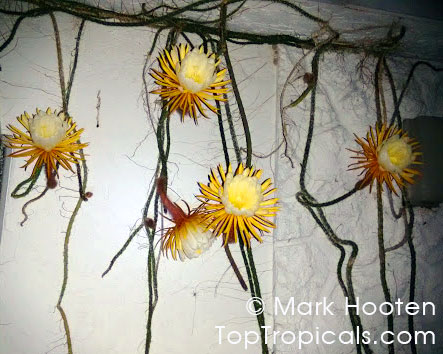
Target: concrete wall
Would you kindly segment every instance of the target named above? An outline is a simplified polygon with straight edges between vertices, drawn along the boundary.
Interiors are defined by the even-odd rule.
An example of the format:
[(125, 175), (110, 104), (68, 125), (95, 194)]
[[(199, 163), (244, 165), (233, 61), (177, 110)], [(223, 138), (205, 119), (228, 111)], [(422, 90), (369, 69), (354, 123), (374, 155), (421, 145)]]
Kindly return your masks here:
[[(101, 275), (140, 217), (154, 171), (157, 153), (156, 141), (143, 106), (142, 70), (146, 54), (154, 37), (150, 29), (111, 29), (87, 23), (81, 45), (79, 61), (69, 111), (79, 126), (86, 128), (81, 140), (91, 143), (86, 150), (89, 169), (88, 190), (94, 195), (81, 209), (74, 226), (70, 247), (69, 281), (63, 305), (68, 316), (75, 354), (143, 353), (147, 304), (147, 237), (141, 232), (104, 279)], [(274, 235), (265, 236), (263, 244), (254, 243), (253, 248), (266, 306), (267, 323), (280, 331), (317, 330), (338, 332), (351, 329), (348, 317), (343, 314), (344, 297), (339, 288), (335, 271), (338, 254), (306, 210), (295, 199), (309, 115), (307, 100), (295, 109), (287, 112), (290, 154), (296, 163), (293, 169), (280, 150), (267, 158), (256, 157), (270, 152), (281, 143), (280, 96), (283, 85), (292, 68), (305, 52), (284, 47), (256, 46), (243, 47), (231, 46), (231, 54), (251, 128), (256, 165), (276, 181), (281, 204)], [(59, 187), (28, 208), (29, 220), (21, 227), (23, 200), (6, 199), (0, 250), (0, 354), (66, 353), (63, 325), (55, 308), (62, 280), (63, 241), (68, 219), (76, 201), (76, 177), (64, 172)], [(216, 326), (226, 326), (225, 332), (257, 330), (256, 319), (244, 310), (249, 294), (242, 291), (218, 242), (199, 259), (182, 263), (161, 257), (159, 267), (159, 302), (154, 315), (152, 353), (259, 353), (260, 345), (233, 345), (224, 337), (220, 343)], [(353, 133), (364, 135), (368, 125), (375, 123), (373, 89), (369, 79), (355, 70), (361, 56), (326, 54), (321, 62), (316, 126), (307, 175), (307, 188), (321, 201), (333, 198), (352, 188), (356, 181), (356, 173), (346, 171), (350, 154), (345, 148), (355, 148)], [(21, 112), (61, 106), (54, 40), (50, 18), (28, 20), (19, 30), (17, 41), (1, 59), (0, 110), (2, 132)], [(197, 127), (189, 120), (182, 124), (177, 116), (171, 116), (172, 145), (169, 165), (171, 194), (189, 201), (198, 193), (196, 181), (205, 181), (210, 168), (224, 161), (216, 118), (201, 119)], [(359, 243), (360, 251), (354, 270), (355, 291), (362, 301), (383, 302), (378, 265), (375, 194), (364, 190), (339, 205), (328, 208), (326, 212), (333, 229), (342, 237)], [(417, 249), (418, 268), (417, 301), (432, 301), (437, 305), (438, 316), (417, 316), (417, 328), (437, 332), (437, 345), (424, 347), (422, 353), (441, 352), (441, 282), (442, 249), (441, 234), (443, 218), (441, 208), (434, 210), (417, 209), (414, 238)], [(413, 82), (403, 107), (405, 118), (422, 114), (443, 116), (442, 78), (423, 70)], [(274, 316), (272, 306), (275, 296), (285, 302), (294, 296), (295, 302), (328, 300), (335, 302), (334, 316)], [(388, 279), (393, 298), (407, 299), (410, 260), (407, 248), (388, 253)], [(352, 353), (356, 347), (343, 344), (310, 344), (298, 350), (297, 344), (286, 344), (279, 338), (274, 345), (275, 353)], [(61, 30), (66, 72), (70, 62), (78, 21), (68, 16), (57, 14)], [(386, 245), (392, 245), (402, 238), (403, 222), (394, 220), (386, 207)], [(30, 174), (19, 168), (24, 162), (14, 158), (11, 162), (8, 192)], [(363, 316), (364, 327), (379, 336), (387, 321), (382, 315)], [(393, 61), (394, 76), (402, 87), (410, 62), (398, 58)], [(302, 86), (299, 79), (287, 88), (283, 104), (301, 92)], [(101, 98), (99, 129), (96, 125), (98, 91)], [(300, 72), (309, 71), (309, 55), (300, 64)], [(406, 329), (406, 317), (400, 316), (396, 322), (399, 329)], [(154, 115), (159, 113), (159, 103), (151, 96)], [(41, 178), (33, 195), (43, 190), (45, 181)], [(243, 262), (236, 247), (231, 247), (239, 265)], [(236, 124), (241, 132), (238, 114), (233, 103)], [(399, 352), (408, 352), (408, 346), (398, 346)], [(378, 344), (373, 346), (376, 353), (384, 352)], [(374, 62), (369, 61), (366, 66), (373, 72)], [(245, 146), (243, 136), (239, 136), (241, 146)]]

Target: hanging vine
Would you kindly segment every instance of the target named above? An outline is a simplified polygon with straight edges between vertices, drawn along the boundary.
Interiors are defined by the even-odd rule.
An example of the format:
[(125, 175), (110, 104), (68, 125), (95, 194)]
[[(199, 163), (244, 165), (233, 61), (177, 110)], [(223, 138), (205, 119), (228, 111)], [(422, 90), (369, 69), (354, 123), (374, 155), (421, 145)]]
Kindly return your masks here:
[[(113, 10), (84, 3), (65, 0), (23, 0), (0, 7), (0, 12), (15, 19), (9, 34), (0, 45), (0, 52), (10, 45), (24, 20), (44, 16), (50, 16), (54, 28), (63, 112), (68, 116), (69, 101), (78, 61), (81, 37), (86, 22), (115, 27), (149, 27), (157, 30), (143, 68), (144, 100), (149, 123), (156, 134), (158, 155), (156, 167), (143, 209), (141, 221), (136, 225), (125, 242), (112, 259), (102, 278), (110, 271), (137, 235), (144, 230), (148, 237), (148, 308), (146, 325), (145, 354), (151, 351), (153, 315), (159, 298), (158, 272), (160, 255), (155, 251), (160, 202), (166, 207), (156, 182), (160, 177), (167, 186), (168, 178), (168, 162), (171, 144), (171, 135), (168, 116), (171, 112), (166, 99), (162, 96), (164, 105), (158, 120), (154, 119), (150, 111), (148, 85), (146, 79), (152, 56), (158, 44), (161, 32), (168, 31), (165, 49), (171, 51), (180, 36), (194, 49), (192, 33), (201, 38), (204, 53), (208, 53), (208, 43), (218, 58), (223, 58), (229, 75), (236, 104), (240, 115), (246, 148), (241, 149), (226, 92), (213, 93), (213, 97), (221, 97), (216, 101), (216, 111), (225, 162), (228, 168), (231, 160), (223, 123), (226, 119), (237, 163), (242, 166), (242, 150), (247, 154), (244, 159), (246, 169), (251, 169), (253, 152), (251, 132), (230, 56), (228, 43), (247, 45), (282, 45), (309, 50), (303, 59), (312, 54), (311, 71), (302, 77), (307, 86), (298, 97), (285, 107), (281, 107), (282, 142), (274, 152), (283, 146), (284, 154), (295, 169), (294, 162), (288, 151), (288, 135), (285, 116), (306, 99), (310, 98), (309, 124), (299, 178), (300, 191), (296, 195), (298, 201), (306, 208), (329, 241), (340, 252), (336, 270), (337, 279), (344, 296), (348, 298), (351, 305), (356, 305), (356, 296), (353, 283), (353, 268), (359, 253), (357, 242), (340, 237), (334, 232), (323, 208), (344, 202), (367, 185), (367, 181), (361, 180), (348, 192), (329, 201), (319, 202), (306, 188), (306, 171), (314, 138), (316, 119), (316, 105), (317, 85), (321, 76), (321, 57), (328, 52), (355, 52), (378, 58), (374, 78), (375, 103), (378, 127), (388, 123), (383, 81), (386, 74), (392, 94), (394, 112), (389, 122), (389, 127), (395, 123), (401, 129), (400, 107), (413, 75), (419, 66), (425, 66), (435, 71), (442, 71), (428, 63), (420, 61), (414, 64), (401, 92), (398, 96), (387, 58), (396, 48), (405, 34), (406, 28), (393, 25), (384, 38), (354, 42), (342, 39), (340, 33), (331, 27), (327, 21), (309, 13), (299, 6), (286, 0), (261, 0), (256, 3), (277, 5), (317, 24), (323, 36), (316, 33), (310, 37), (276, 33), (263, 34), (229, 30), (229, 20), (240, 13), (249, 2), (245, 0), (199, 0), (180, 7), (173, 2), (169, 3), (142, 4), (131, 12)], [(82, 148), (80, 152), (81, 163), (76, 165), (79, 198), (69, 220), (64, 242), (63, 260), (64, 266), (62, 286), (56, 307), (62, 318), (66, 336), (68, 353), (73, 353), (73, 346), (67, 317), (62, 304), (68, 281), (69, 242), (76, 217), (83, 202), (88, 200), (87, 186), (88, 170)], [(64, 75), (61, 42), (54, 12), (62, 12), (81, 19), (77, 35), (72, 66), (67, 83)], [(402, 188), (403, 217), (405, 221), (405, 242), (397, 247), (407, 243), (411, 257), (409, 302), (415, 299), (416, 266), (416, 254), (413, 241), (414, 213), (405, 189)], [(377, 180), (378, 235), (380, 278), (385, 300), (391, 303), (391, 295), (386, 276), (386, 260), (388, 249), (384, 248), (382, 184)], [(248, 280), (251, 297), (261, 297), (261, 290), (252, 250), (247, 239), (239, 236), (238, 241)], [(356, 341), (356, 353), (373, 353), (371, 347), (362, 340), (363, 327), (361, 318), (354, 309), (350, 309), (350, 321)], [(12, 193), (14, 199), (29, 196), (39, 176), (42, 168), (38, 168), (29, 178), (18, 184)], [(264, 329), (265, 319), (259, 304), (254, 302), (261, 339), (262, 354), (269, 353)], [(224, 247), (228, 260), (243, 289), (248, 289), (241, 273), (232, 256), (229, 244), (225, 240)], [(47, 191), (47, 187), (40, 195), (27, 202), (22, 208), (26, 219), (25, 209), (28, 204), (42, 198)], [(408, 316), (408, 329), (411, 334), (414, 330), (413, 316)], [(387, 318), (389, 331), (394, 330), (394, 319), (392, 315)], [(415, 344), (411, 343), (412, 354), (417, 352)], [(390, 344), (389, 353), (394, 353), (394, 345)], [(281, 98), (282, 103), (284, 98), (284, 87)], [(287, 82), (293, 76), (290, 72)], [(223, 106), (219, 101), (225, 101)]]

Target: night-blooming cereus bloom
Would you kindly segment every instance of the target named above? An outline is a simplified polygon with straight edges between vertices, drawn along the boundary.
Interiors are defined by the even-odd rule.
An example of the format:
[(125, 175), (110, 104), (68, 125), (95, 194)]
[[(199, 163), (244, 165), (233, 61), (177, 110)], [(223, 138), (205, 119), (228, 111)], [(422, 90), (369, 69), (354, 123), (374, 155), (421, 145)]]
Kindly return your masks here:
[(226, 69), (218, 70), (217, 68), (220, 62), (212, 52), (205, 53), (203, 48), (190, 50), (190, 46), (181, 44), (169, 51), (165, 50), (160, 55), (158, 59), (162, 71), (153, 70), (150, 74), (155, 80), (155, 83), (161, 87), (151, 92), (158, 94), (166, 101), (166, 105), (171, 113), (177, 110), (181, 111), (181, 121), (188, 113), (196, 124), (198, 112), (207, 117), (204, 107), (205, 106), (215, 113), (217, 108), (207, 102), (211, 100), (226, 101), (223, 97), (229, 90), (225, 87), (231, 80), (224, 81)]
[(210, 248), (215, 238), (214, 234), (207, 229), (208, 222), (206, 220), (205, 216), (200, 208), (189, 210), (187, 214), (176, 204), (169, 200), (166, 193), (165, 179), (159, 178), (157, 182), (157, 191), (160, 196), (163, 205), (172, 217), (172, 221), (175, 225), (171, 227), (167, 228), (166, 232), (163, 237), (162, 249), (167, 255), (169, 251), (175, 261), (178, 255), (181, 261), (198, 257), (204, 252)]
[(275, 228), (275, 224), (268, 219), (276, 215), (279, 208), (276, 206), (278, 198), (265, 199), (277, 190), (271, 187), (271, 178), (260, 183), (260, 178), (263, 170), (254, 170), (254, 167), (246, 168), (240, 163), (234, 173), (230, 164), (226, 173), (220, 164), (218, 168), (218, 177), (214, 169), (210, 172), (208, 184), (199, 183), (201, 193), (198, 197), (203, 203), (209, 223), (208, 228), (214, 231), (217, 236), (223, 235), (224, 242), (236, 242), (241, 237), (244, 244), (250, 247), (250, 241), (252, 237), (262, 242), (261, 235), (265, 232), (270, 232), (270, 228)]
[(394, 126), (388, 128), (384, 123), (380, 127), (376, 127), (374, 136), (374, 130), (371, 126), (366, 138), (360, 138), (355, 135), (356, 141), (360, 146), (362, 150), (354, 150), (348, 149), (356, 154), (353, 158), (358, 161), (349, 165), (349, 170), (362, 169), (361, 174), (366, 173), (358, 185), (360, 190), (370, 184), (370, 193), (375, 179), (381, 186), (385, 182), (390, 190), (397, 194), (393, 182), (400, 188), (405, 186), (405, 181), (413, 185), (414, 182), (413, 177), (420, 172), (409, 167), (412, 165), (422, 163), (416, 159), (421, 153), (416, 151), (419, 143), (408, 137), (406, 133)]
[(17, 150), (9, 155), (11, 157), (30, 157), (24, 166), (25, 170), (29, 165), (35, 162), (32, 174), (33, 176), (38, 169), (45, 165), (47, 177), (50, 178), (53, 171), (57, 172), (56, 167), (57, 162), (65, 169), (74, 172), (70, 163), (77, 163), (81, 158), (78, 150), (82, 149), (88, 145), (87, 143), (79, 143), (78, 141), (83, 129), (76, 131), (76, 124), (72, 122), (71, 118), (66, 119), (64, 113), (52, 112), (49, 107), (46, 111), (36, 110), (36, 114), (31, 117), (27, 112), (16, 118), (19, 122), (26, 130), (25, 132), (9, 124), (8, 129), (14, 134), (5, 136), (5, 146)]

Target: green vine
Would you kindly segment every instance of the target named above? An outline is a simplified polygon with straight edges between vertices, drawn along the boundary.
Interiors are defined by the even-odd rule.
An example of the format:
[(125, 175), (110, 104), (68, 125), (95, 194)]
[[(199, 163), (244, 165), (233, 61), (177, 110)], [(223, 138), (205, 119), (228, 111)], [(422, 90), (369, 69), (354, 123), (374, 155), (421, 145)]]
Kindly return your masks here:
[[(337, 266), (337, 277), (341, 288), (345, 297), (349, 298), (349, 304), (355, 305), (356, 301), (352, 278), (352, 272), (354, 264), (358, 254), (358, 246), (355, 242), (348, 240), (343, 240), (336, 236), (325, 216), (321, 206), (328, 206), (343, 200), (355, 193), (355, 189), (336, 199), (325, 203), (318, 203), (307, 190), (305, 184), (306, 170), (308, 162), (309, 154), (312, 143), (314, 129), (316, 102), (316, 91), (319, 74), (319, 63), (321, 54), (325, 51), (325, 46), (318, 49), (315, 53), (312, 60), (312, 69), (313, 79), (311, 93), (311, 98), (310, 119), (303, 159), (301, 166), (300, 179), (300, 186), (301, 190), (296, 196), (298, 201), (307, 208), (311, 215), (326, 235), (328, 239), (340, 252), (340, 257)], [(354, 334), (357, 353), (362, 353), (362, 345), (365, 353), (373, 353), (368, 344), (364, 344), (362, 337), (363, 329), (360, 317), (356, 312), (353, 307), (350, 311), (350, 319)], [(346, 267), (346, 281), (344, 281), (342, 273), (342, 267), (347, 254), (344, 246), (351, 246), (351, 252)]]
[[(42, 166), (36, 170), (35, 174), (32, 175), (28, 178), (18, 184), (12, 192), (10, 196), (16, 199), (24, 197), (28, 195), (37, 181), (40, 175), (42, 168)], [(25, 190), (26, 191), (20, 192), (20, 190), (26, 186), (27, 186)]]
[[(74, 223), (77, 215), (83, 202), (88, 200), (87, 199), (83, 191), (86, 189), (88, 177), (88, 169), (86, 163), (84, 152), (81, 148), (79, 152), (81, 159), (82, 169), (77, 163), (77, 175), (79, 183), (79, 197), (75, 207), (70, 217), (65, 235), (63, 253), (63, 279), (58, 300), (56, 307), (60, 314), (61, 315), (66, 337), (68, 354), (73, 354), (73, 347), (71, 337), (71, 333), (67, 316), (65, 311), (62, 305), (62, 301), (67, 287), (69, 270), (69, 244)], [(68, 110), (69, 92), (67, 94), (64, 74), (60, 36), (56, 19), (54, 15), (50, 13), (51, 18), (54, 30), (56, 46), (56, 50), (58, 61), (58, 69), (60, 81), (60, 86), (62, 97), (62, 105), (66, 116), (69, 116)], [(77, 44), (75, 50), (75, 64), (77, 62), (79, 50), (79, 43), (84, 24), (83, 22), (79, 28), (77, 39)], [(71, 88), (75, 73), (76, 64), (71, 68), (70, 79), (68, 83), (68, 87)]]

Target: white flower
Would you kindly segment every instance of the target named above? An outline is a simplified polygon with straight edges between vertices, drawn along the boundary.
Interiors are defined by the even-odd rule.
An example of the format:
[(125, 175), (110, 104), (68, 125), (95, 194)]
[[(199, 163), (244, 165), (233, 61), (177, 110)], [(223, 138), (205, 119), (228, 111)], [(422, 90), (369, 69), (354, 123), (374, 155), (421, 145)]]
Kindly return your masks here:
[(377, 158), (380, 165), (386, 170), (392, 173), (400, 173), (408, 166), (414, 161), (414, 157), (411, 146), (408, 142), (407, 137), (401, 137), (398, 135), (394, 135), (385, 141), (380, 145)]
[(263, 196), (261, 184), (256, 176), (248, 176), (249, 170), (245, 169), (242, 174), (235, 175), (234, 177), (232, 172), (229, 172), (226, 176), (223, 193), (221, 196), (221, 200), (224, 205), (226, 213), (231, 214), (250, 217), (254, 216), (256, 211), (260, 208), (260, 204), (263, 200)]
[(181, 249), (177, 248), (179, 255), (180, 260), (182, 261), (186, 260), (186, 258), (190, 259), (199, 257), (202, 253), (208, 250), (212, 245), (214, 241), (215, 237), (211, 231), (206, 230), (202, 225), (193, 223), (188, 223), (185, 227), (187, 231), (181, 239)]
[(196, 93), (202, 91), (207, 88), (216, 81), (217, 77), (215, 70), (216, 66), (214, 56), (207, 57), (209, 56), (200, 50), (196, 48), (189, 52), (188, 52), (181, 62), (177, 74), (178, 79), (183, 88), (193, 93)]
[(29, 119), (29, 130), (34, 144), (48, 152), (50, 151), (64, 139), (69, 128), (69, 124), (64, 121), (64, 114), (56, 115), (49, 109), (45, 112), (39, 110), (36, 115), (35, 115)]

